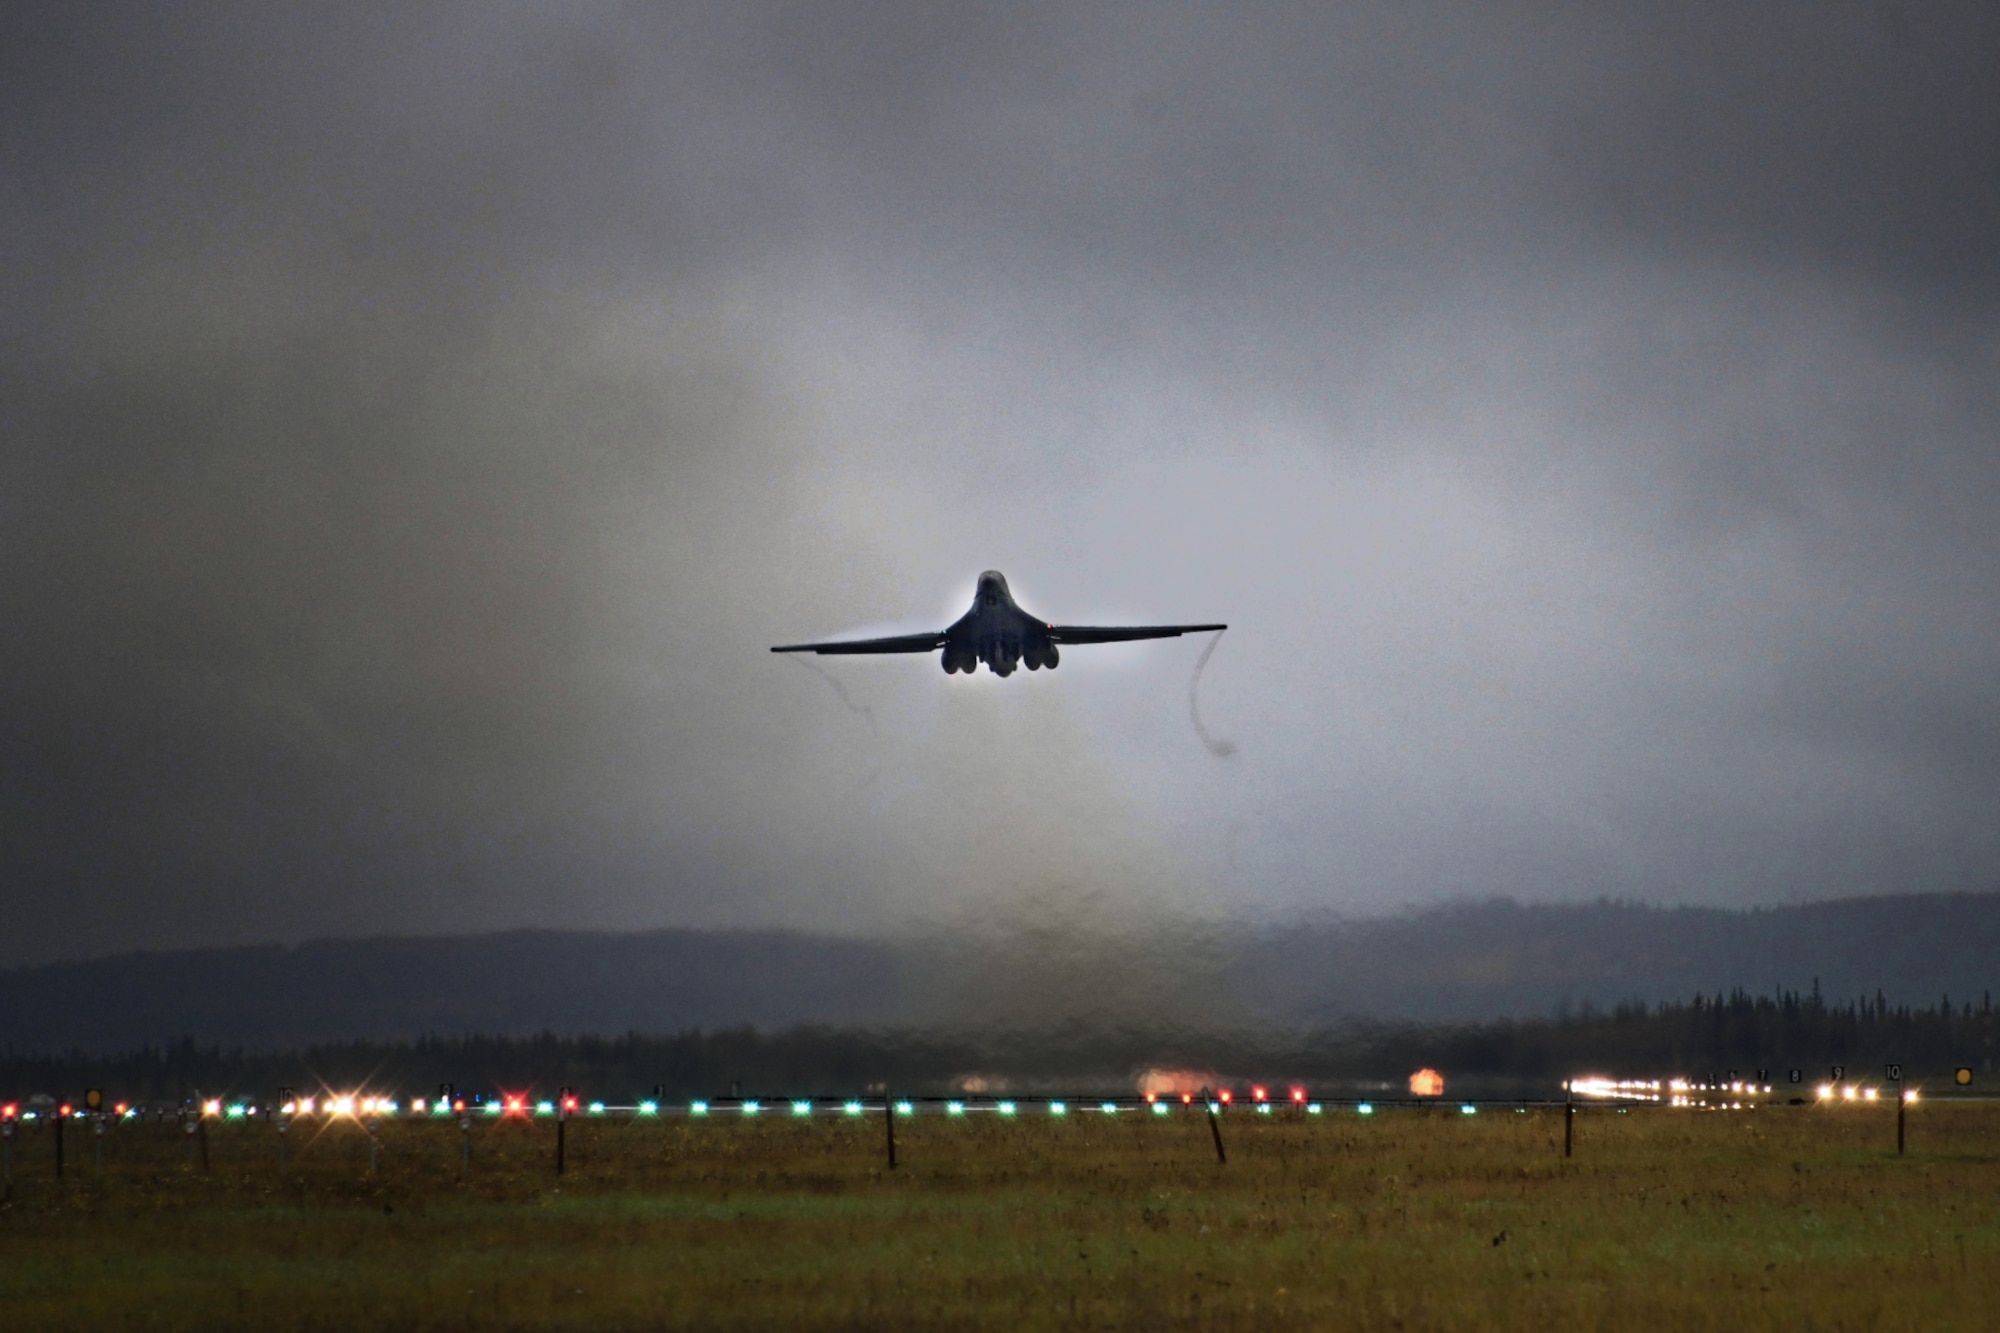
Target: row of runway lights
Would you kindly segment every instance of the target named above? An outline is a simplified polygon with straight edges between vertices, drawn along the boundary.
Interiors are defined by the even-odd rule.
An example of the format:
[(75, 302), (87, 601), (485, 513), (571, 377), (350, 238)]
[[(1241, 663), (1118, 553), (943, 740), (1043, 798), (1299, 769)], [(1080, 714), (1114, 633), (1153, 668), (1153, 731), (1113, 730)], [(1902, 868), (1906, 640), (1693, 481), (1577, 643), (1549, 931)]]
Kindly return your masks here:
[[(484, 1101), (412, 1099), (406, 1113), (402, 1103), (394, 1098), (347, 1095), (299, 1098), (283, 1102), (274, 1109), (285, 1116), (366, 1117), (482, 1115), (493, 1117), (630, 1114), (641, 1116), (681, 1113), (696, 1118), (733, 1112), (745, 1117), (786, 1113), (802, 1119), (824, 1111), (860, 1118), (872, 1108), (862, 1101), (732, 1099), (718, 1103), (698, 1099), (679, 1108), (653, 1099), (623, 1106), (572, 1098), (538, 1100), (512, 1095)], [(1124, 1111), (1147, 1111), (1159, 1116), (1170, 1115), (1175, 1101), (1148, 1094), (1142, 1099), (1088, 1101), (1046, 1100), (1041, 1104), (1049, 1115), (1061, 1117), (1075, 1111), (1114, 1115)], [(1005, 1117), (1018, 1114), (1023, 1104), (1014, 1100), (995, 1100), (985, 1103), (955, 1099), (899, 1099), (893, 1103), (898, 1116), (914, 1116), (923, 1104), (939, 1105), (946, 1116), (988, 1111)], [(259, 1105), (210, 1099), (199, 1104), (202, 1116), (241, 1121), (265, 1113)], [(81, 1119), (102, 1113), (117, 1119), (136, 1119), (144, 1113), (142, 1107), (120, 1102), (100, 1113), (65, 1104), (53, 1114)], [(1204, 1103), (1190, 1094), (1178, 1097), (1180, 1106), (1220, 1113), (1234, 1105), (1233, 1093), (1223, 1091)], [(1309, 1115), (1324, 1114), (1325, 1104), (1307, 1099), (1303, 1090), (1293, 1090), (1291, 1108)], [(0, 1106), (0, 1119), (33, 1121), (40, 1113), (11, 1104)], [(1250, 1109), (1259, 1114), (1271, 1115), (1274, 1105), (1262, 1088), (1254, 1090)], [(1354, 1112), (1369, 1116), (1376, 1110), (1372, 1102), (1353, 1103)], [(1470, 1102), (1459, 1106), (1461, 1114), (1473, 1115), (1479, 1109)]]
[[(1633, 1102), (1649, 1102), (1682, 1107), (1719, 1105), (1710, 1096), (1768, 1097), (1774, 1092), (1773, 1085), (1737, 1081), (1725, 1083), (1697, 1083), (1682, 1079), (1662, 1080), (1614, 1080), (1602, 1078), (1578, 1078), (1569, 1083), (1570, 1090), (1577, 1096)], [(1874, 1086), (1827, 1082), (1814, 1087), (1817, 1101), (1853, 1101), (1874, 1102), (1881, 1099), (1881, 1089)], [(1912, 1103), (1918, 1101), (1918, 1091), (1906, 1088), (1901, 1093), (1903, 1102)], [(1740, 1109), (1746, 1104), (1739, 1100), (1727, 1104), (1733, 1109)]]
[[(482, 1103), (474, 1106), (434, 1104), (416, 1098), (409, 1107), (409, 1115), (441, 1117), (476, 1112), (491, 1117), (548, 1117), (560, 1114), (657, 1116), (674, 1114), (675, 1109), (650, 1100), (630, 1106), (613, 1106), (600, 1101), (563, 1108), (557, 1102), (510, 1099)], [(322, 1099), (306, 1098), (277, 1107), (281, 1114), (291, 1117), (396, 1117), (405, 1113), (394, 1099), (337, 1097)], [(686, 1104), (683, 1115), (698, 1118), (734, 1111), (742, 1117), (789, 1113), (800, 1119), (837, 1108), (808, 1100), (772, 1103), (749, 1099), (720, 1107), (699, 1100)], [(1167, 1116), (1173, 1108), (1167, 1102), (1153, 1101), (1143, 1106), (1107, 1100), (1093, 1105), (1051, 1100), (1043, 1104), (1048, 1115), (1062, 1117), (1074, 1110), (1112, 1115), (1129, 1110), (1149, 1109), (1154, 1115)], [(1015, 1101), (1001, 1100), (986, 1107), (950, 1099), (942, 1104), (943, 1113), (952, 1117), (984, 1111), (1011, 1118), (1021, 1110)], [(256, 1104), (203, 1102), (201, 1115), (227, 1120), (244, 1120), (264, 1113)], [(1828, 1085), (1817, 1090), (1819, 1099), (1876, 1102), (1880, 1094), (1874, 1088), (1837, 1090)], [(144, 1114), (140, 1108), (119, 1103), (111, 1112), (111, 1118), (133, 1120)], [(1716, 1106), (1688, 1096), (1653, 1100), (1677, 1107)], [(862, 1117), (869, 1109), (860, 1101), (839, 1103), (837, 1112), (852, 1117)], [(0, 1107), (0, 1119), (31, 1122), (41, 1117), (35, 1110), (15, 1113)], [(94, 1113), (64, 1105), (54, 1115), (88, 1120)], [(918, 1114), (918, 1103), (901, 1099), (894, 1104), (899, 1117)], [(1309, 1115), (1322, 1115), (1327, 1107), (1312, 1101), (1295, 1108)], [(1353, 1112), (1367, 1117), (1375, 1112), (1373, 1103), (1363, 1102), (1352, 1105)], [(1228, 1110), (1228, 1103), (1214, 1100), (1201, 1109), (1219, 1113)], [(1479, 1106), (1464, 1102), (1457, 1107), (1464, 1116), (1478, 1114)], [(1255, 1113), (1271, 1115), (1272, 1103), (1255, 1103)], [(1906, 1090), (1904, 1102), (1916, 1103), (1919, 1094)], [(1727, 1103), (1728, 1109), (1746, 1109), (1744, 1102)], [(1620, 1098), (1628, 1102), (1650, 1099)]]
[[(472, 1113), (503, 1117), (628, 1113), (644, 1116), (674, 1113), (674, 1108), (653, 1099), (622, 1107), (570, 1097), (536, 1101), (520, 1095), (505, 1095), (495, 1100), (412, 1099), (409, 1115), (451, 1116)], [(1749, 1083), (1697, 1084), (1682, 1080), (1621, 1080), (1582, 1078), (1570, 1081), (1569, 1091), (1584, 1098), (1677, 1106), (1713, 1106), (1706, 1095), (1769, 1096), (1772, 1086)], [(338, 1095), (290, 1099), (275, 1108), (285, 1116), (383, 1117), (404, 1115), (402, 1104), (394, 1098)], [(767, 1104), (756, 1098), (714, 1104), (700, 1099), (685, 1104), (684, 1114), (695, 1118), (725, 1113), (732, 1108), (743, 1117), (756, 1117), (767, 1111), (803, 1118), (835, 1106), (808, 1098)], [(1142, 1102), (1111, 1100), (1077, 1103), (1077, 1109), (1111, 1116), (1125, 1110), (1149, 1109), (1154, 1115), (1169, 1115), (1175, 1102), (1148, 1092)], [(1881, 1090), (1871, 1086), (1824, 1083), (1814, 1088), (1818, 1101), (1878, 1101)], [(954, 1116), (984, 1110), (1004, 1116), (1017, 1115), (1021, 1105), (1013, 1100), (994, 1100), (988, 1106), (965, 1100), (944, 1100), (943, 1113)], [(200, 1104), (201, 1115), (224, 1119), (245, 1119), (263, 1113), (257, 1105), (210, 1099)], [(1233, 1106), (1233, 1093), (1224, 1090), (1202, 1103), (1192, 1094), (1179, 1094), (1179, 1105), (1220, 1113)], [(1324, 1103), (1308, 1100), (1304, 1089), (1293, 1088), (1289, 1099), (1293, 1108), (1311, 1116), (1324, 1113)], [(0, 1105), (0, 1120), (34, 1121), (42, 1114), (13, 1104)], [(1266, 1088), (1253, 1088), (1251, 1107), (1259, 1115), (1273, 1113)], [(112, 1118), (135, 1119), (143, 1109), (121, 1101), (107, 1111)], [(839, 1102), (838, 1113), (853, 1117), (863, 1116), (869, 1108), (860, 1100)], [(65, 1104), (55, 1110), (57, 1116), (80, 1118), (106, 1114)], [(1042, 1104), (1050, 1116), (1067, 1116), (1073, 1105), (1066, 1100), (1047, 1100)], [(897, 1115), (916, 1115), (919, 1102), (900, 1099), (894, 1103)], [(1353, 1103), (1357, 1115), (1374, 1114), (1372, 1102)], [(1469, 1101), (1458, 1106), (1462, 1115), (1476, 1114), (1479, 1108)], [(1901, 1095), (1906, 1103), (1919, 1100), (1912, 1088)]]

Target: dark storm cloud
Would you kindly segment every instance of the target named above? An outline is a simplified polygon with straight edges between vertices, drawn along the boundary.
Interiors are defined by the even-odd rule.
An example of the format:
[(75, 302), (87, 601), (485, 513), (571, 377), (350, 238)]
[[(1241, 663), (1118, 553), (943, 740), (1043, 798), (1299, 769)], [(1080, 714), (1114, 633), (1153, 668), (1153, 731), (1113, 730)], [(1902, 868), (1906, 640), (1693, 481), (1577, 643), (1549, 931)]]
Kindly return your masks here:
[[(759, 922), (870, 929), (922, 920), (1048, 921), (1092, 939), (1168, 911), (1265, 915), (1497, 892), (1724, 902), (1991, 885), (1999, 868), (1999, 415), (2000, 22), (1986, 6), (980, 8), (890, 5), (708, 8), (11, 8), (0, 22), (0, 562), (0, 806), (9, 959), (334, 932)], [(829, 664), (838, 693), (762, 653), (768, 643), (878, 625), (937, 626), (995, 564), (1039, 615), (1229, 620), (1235, 628), (1202, 682), (1202, 718), (1242, 748), (1215, 764), (1179, 715), (1195, 646), (1074, 652), (1055, 678), (948, 684), (924, 661)]]

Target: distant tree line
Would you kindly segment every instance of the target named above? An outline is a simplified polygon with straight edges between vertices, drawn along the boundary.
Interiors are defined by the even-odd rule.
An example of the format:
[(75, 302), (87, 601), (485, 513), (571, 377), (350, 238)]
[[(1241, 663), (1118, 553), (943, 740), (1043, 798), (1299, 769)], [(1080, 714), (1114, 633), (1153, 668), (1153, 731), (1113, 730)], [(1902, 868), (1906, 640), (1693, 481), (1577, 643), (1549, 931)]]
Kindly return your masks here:
[(382, 1088), (415, 1097), (448, 1082), (470, 1092), (549, 1091), (567, 1085), (609, 1098), (854, 1094), (890, 1088), (913, 1095), (980, 1088), (1129, 1090), (1147, 1068), (1205, 1071), (1222, 1080), (1287, 1079), (1398, 1084), (1417, 1066), (1433, 1066), (1455, 1079), (1553, 1087), (1570, 1074), (1706, 1077), (1800, 1068), (1815, 1082), (1837, 1063), (1872, 1078), (1886, 1062), (1902, 1063), (1913, 1077), (1936, 1077), (1959, 1065), (1995, 1073), (1995, 1017), (1989, 992), (1976, 1003), (1943, 997), (1930, 1007), (1890, 1006), (1880, 994), (1832, 1002), (1814, 990), (1755, 997), (1741, 990), (1655, 1005), (1625, 1002), (1605, 1012), (1586, 1004), (1550, 1017), (1459, 1025), (1351, 1024), (1300, 1034), (1104, 1028), (1079, 1023), (1035, 1031), (922, 1032), (804, 1026), (768, 1031), (746, 1028), (667, 1035), (432, 1037), (410, 1042), (338, 1042), (289, 1051), (227, 1049), (189, 1039), (112, 1056), (0, 1056), (0, 1100), (19, 1101), (38, 1093), (67, 1098), (97, 1086), (113, 1098), (157, 1103), (195, 1096), (268, 1098), (281, 1086), (300, 1090)]

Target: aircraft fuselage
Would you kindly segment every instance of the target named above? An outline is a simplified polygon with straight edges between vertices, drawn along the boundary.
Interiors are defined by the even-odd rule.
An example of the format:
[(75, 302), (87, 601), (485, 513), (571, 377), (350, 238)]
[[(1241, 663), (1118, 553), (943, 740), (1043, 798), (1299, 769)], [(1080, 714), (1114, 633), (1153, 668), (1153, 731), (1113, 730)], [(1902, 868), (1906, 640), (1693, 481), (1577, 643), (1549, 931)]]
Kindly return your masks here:
[(1023, 662), (1030, 670), (1057, 668), (1061, 654), (1049, 636), (1050, 625), (1029, 615), (1014, 602), (1003, 574), (993, 569), (980, 574), (972, 609), (946, 629), (942, 657), (942, 668), (948, 673), (961, 671), (971, 675), (982, 662), (997, 675), (1008, 676)]

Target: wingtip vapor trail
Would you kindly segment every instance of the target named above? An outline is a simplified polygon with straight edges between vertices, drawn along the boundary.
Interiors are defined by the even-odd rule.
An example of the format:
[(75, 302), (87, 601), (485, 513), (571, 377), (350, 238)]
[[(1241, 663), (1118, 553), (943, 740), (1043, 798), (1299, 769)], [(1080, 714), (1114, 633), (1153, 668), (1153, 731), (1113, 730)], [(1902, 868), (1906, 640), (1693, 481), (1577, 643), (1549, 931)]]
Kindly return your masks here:
[(1196, 662), (1189, 686), (1189, 715), (1198, 737), (1209, 752), (1217, 758), (1228, 758), (1237, 752), (1238, 746), (1233, 740), (1212, 735), (1205, 726), (1198, 710), (1198, 686), (1206, 666), (1221, 641), (1224, 630), (1218, 629), (1213, 635)]

